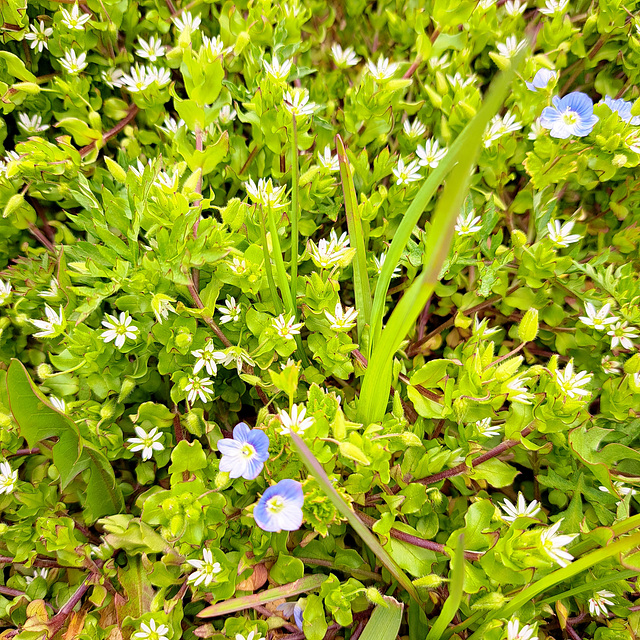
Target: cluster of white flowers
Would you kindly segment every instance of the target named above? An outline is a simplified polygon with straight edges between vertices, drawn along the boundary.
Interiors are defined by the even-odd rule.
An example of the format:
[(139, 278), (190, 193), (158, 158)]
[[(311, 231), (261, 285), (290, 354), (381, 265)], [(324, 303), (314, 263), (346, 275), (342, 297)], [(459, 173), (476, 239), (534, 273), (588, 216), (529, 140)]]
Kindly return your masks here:
[(139, 93), (144, 91), (155, 83), (161, 88), (169, 84), (171, 80), (171, 75), (170, 70), (166, 68), (142, 65), (137, 64), (129, 70), (129, 73), (123, 73), (118, 79), (113, 82), (114, 86), (120, 86), (132, 93)]
[(308, 241), (308, 249), (310, 257), (316, 266), (322, 269), (329, 268), (348, 259), (353, 254), (353, 250), (349, 247), (349, 239), (346, 231), (338, 238), (336, 232), (332, 228), (329, 239), (320, 239), (317, 245), (311, 240)]
[(288, 205), (284, 200), (286, 186), (275, 186), (270, 178), (267, 180), (260, 178), (257, 184), (251, 179), (244, 183), (244, 187), (250, 197), (255, 204), (259, 204), (265, 206), (269, 206), (274, 210), (284, 208)]
[(496, 115), (492, 119), (487, 130), (484, 135), (484, 146), (488, 148), (496, 141), (508, 133), (512, 133), (522, 129), (522, 123), (516, 119), (515, 115), (510, 112), (512, 111), (507, 111), (504, 116)]

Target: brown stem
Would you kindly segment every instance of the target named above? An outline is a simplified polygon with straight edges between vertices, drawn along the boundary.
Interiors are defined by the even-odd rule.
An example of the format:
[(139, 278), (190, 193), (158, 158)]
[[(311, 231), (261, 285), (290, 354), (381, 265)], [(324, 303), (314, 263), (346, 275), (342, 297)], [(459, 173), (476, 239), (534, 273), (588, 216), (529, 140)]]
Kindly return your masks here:
[(408, 69), (403, 76), (403, 79), (407, 79), (411, 78), (421, 63), (422, 59), (420, 55), (417, 55), (416, 59), (414, 61)]
[[(280, 615), (272, 612), (262, 605), (256, 604), (251, 607), (266, 618), (275, 617), (284, 618)], [(296, 625), (285, 622), (282, 626), (287, 630), (291, 632), (298, 632), (299, 630)]]
[(566, 628), (567, 633), (572, 639), (573, 640), (581, 640), (580, 636), (577, 633), (573, 628), (574, 627), (570, 626), (567, 622), (565, 629)]
[[(391, 528), (389, 534), (392, 538), (423, 548), (431, 550), (438, 553), (448, 555), (445, 545), (430, 540), (426, 540), (410, 534)], [(372, 529), (374, 524), (377, 522), (376, 519), (360, 511), (355, 512), (367, 527)], [(474, 561), (478, 560), (483, 554), (479, 552), (469, 551), (465, 551), (464, 554), (467, 559)]]
[[(53, 560), (45, 559), (37, 559), (31, 562), (31, 566), (34, 566), (38, 568), (67, 568)], [(9, 556), (0, 556), (0, 564), (24, 564), (28, 561), (17, 561), (13, 558)]]
[(180, 416), (177, 405), (174, 403), (173, 408), (174, 417), (173, 420), (174, 432), (176, 439), (176, 443), (186, 439), (185, 436), (184, 431), (181, 424)]
[(257, 144), (251, 151), (246, 161), (242, 167), (238, 175), (240, 176), (244, 174), (248, 167), (254, 159), (257, 154), (259, 150), (259, 148)]
[(40, 453), (40, 449), (36, 447), (37, 448), (25, 449), (19, 449), (14, 453), (7, 454), (7, 457), (10, 456), (35, 455)]
[(42, 223), (43, 229), (49, 240), (53, 243), (55, 236), (55, 229), (50, 225), (45, 211), (38, 201), (34, 197), (29, 197), (29, 201), (31, 205), (35, 210)]
[(89, 576), (86, 576), (81, 584), (71, 597), (59, 611), (50, 621), (48, 626), (52, 637), (64, 626), (66, 619), (70, 614), (89, 588)]
[(7, 596), (17, 597), (26, 595), (26, 593), (22, 591), (10, 588), (4, 586), (0, 586), (0, 594), (9, 595)]
[[(102, 146), (109, 140), (121, 131), (134, 119), (140, 109), (134, 104), (129, 107), (127, 115), (112, 128), (102, 135)], [(96, 148), (96, 143), (95, 141), (81, 148), (79, 152), (82, 158), (86, 157), (88, 154)]]
[(172, 2), (172, 0), (166, 0), (167, 7), (168, 7), (172, 16), (175, 16), (177, 12), (176, 11), (175, 7)]
[(50, 252), (55, 253), (55, 247), (53, 244), (39, 228), (33, 223), (29, 223), (29, 230), (32, 235)]

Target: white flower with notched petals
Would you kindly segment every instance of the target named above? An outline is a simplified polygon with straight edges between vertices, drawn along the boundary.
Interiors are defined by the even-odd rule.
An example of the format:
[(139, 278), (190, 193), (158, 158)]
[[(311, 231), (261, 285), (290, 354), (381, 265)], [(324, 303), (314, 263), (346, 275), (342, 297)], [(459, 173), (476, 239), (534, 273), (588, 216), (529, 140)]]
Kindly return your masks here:
[(189, 11), (186, 11), (181, 14), (183, 15), (174, 16), (172, 19), (174, 24), (181, 34), (188, 26), (191, 33), (197, 30), (201, 23), (201, 17), (198, 15), (194, 17)]
[(520, 0), (507, 0), (504, 5), (505, 11), (508, 15), (512, 17), (516, 17), (523, 14), (527, 7), (527, 3), (521, 3)]
[(165, 48), (162, 44), (160, 39), (152, 35), (148, 41), (139, 36), (138, 41), (139, 48), (134, 51), (140, 57), (147, 59), (151, 62), (156, 62), (158, 59), (163, 57), (165, 53)]
[(244, 183), (245, 190), (253, 202), (265, 206), (269, 206), (274, 210), (288, 206), (283, 200), (285, 193), (285, 186), (278, 186), (274, 185), (271, 179), (265, 180), (261, 177), (257, 184), (251, 179)]
[(5, 282), (0, 280), (0, 305), (4, 305), (7, 300), (11, 294), (12, 288), (10, 281)]
[(329, 242), (325, 239), (320, 239), (317, 245), (311, 240), (308, 241), (308, 248), (309, 254), (315, 265), (322, 269), (331, 267), (339, 263), (343, 263), (351, 258), (354, 252), (349, 246), (349, 240), (347, 234), (343, 233), (339, 240), (334, 230), (331, 230)]
[(480, 338), (484, 338), (494, 334), (499, 331), (499, 327), (488, 327), (489, 319), (485, 318), (480, 321), (478, 318), (477, 313), (474, 319), (474, 325), (472, 331), (473, 335)]
[(450, 66), (451, 62), (449, 58), (448, 52), (439, 57), (435, 56), (429, 58), (427, 62), (429, 68), (433, 71), (442, 71)]
[(296, 117), (313, 115), (317, 107), (315, 103), (309, 101), (309, 96), (307, 91), (303, 89), (299, 89), (292, 92), (287, 91), (284, 96), (284, 106), (287, 111)]
[(50, 571), (46, 568), (37, 568), (33, 570), (33, 575), (29, 576), (25, 576), (25, 580), (28, 585), (32, 583), (36, 578), (42, 578), (46, 580)]
[(390, 62), (388, 58), (386, 58), (381, 55), (376, 64), (372, 61), (368, 61), (366, 66), (368, 71), (377, 83), (383, 83), (391, 79), (395, 74), (399, 68), (399, 64)]
[(494, 437), (501, 434), (501, 430), (500, 426), (492, 424), (492, 421), (490, 417), (485, 418), (477, 421), (475, 423), (476, 430), (480, 436), (488, 438)]
[(236, 367), (238, 374), (240, 374), (244, 365), (251, 367), (255, 366), (255, 362), (244, 349), (238, 346), (231, 346), (220, 352), (216, 352), (216, 358), (220, 364), (226, 367), (233, 363)]
[(404, 121), (403, 129), (406, 135), (411, 139), (415, 139), (421, 136), (426, 132), (426, 128), (424, 124), (419, 120), (416, 117), (413, 122), (408, 119)]
[(209, 376), (215, 376), (217, 373), (217, 365), (216, 363), (222, 355), (221, 352), (216, 351), (212, 341), (210, 339), (205, 345), (203, 349), (195, 350), (191, 352), (193, 356), (197, 358), (196, 364), (194, 366), (194, 374), (198, 374), (202, 368), (205, 368)]
[(353, 47), (347, 47), (344, 51), (338, 43), (332, 45), (331, 52), (334, 62), (338, 68), (346, 68), (357, 65), (361, 58), (355, 54)]
[(622, 321), (613, 325), (607, 333), (607, 335), (611, 336), (611, 349), (615, 348), (619, 345), (625, 349), (634, 349), (634, 344), (632, 340), (640, 335), (635, 330), (635, 328), (628, 326), (628, 322)]
[(507, 640), (532, 640), (535, 630), (533, 626), (529, 625), (525, 625), (520, 629), (520, 622), (518, 618), (512, 618), (507, 625)]
[(241, 634), (236, 634), (236, 636), (235, 640), (264, 640), (264, 639), (257, 631), (253, 630), (246, 636), (246, 638)]
[(582, 396), (587, 396), (591, 393), (582, 387), (589, 383), (594, 375), (583, 372), (574, 373), (573, 368), (573, 361), (570, 361), (563, 372), (559, 368), (555, 372), (555, 380), (557, 385), (563, 394), (573, 399)]
[(113, 67), (108, 68), (108, 69), (101, 71), (101, 77), (105, 84), (111, 88), (120, 87), (123, 85), (122, 79), (125, 73), (120, 69)]
[(202, 378), (196, 375), (188, 377), (188, 381), (184, 388), (188, 393), (187, 399), (189, 404), (193, 404), (199, 397), (204, 404), (210, 401), (213, 394), (213, 383), (208, 377)]
[(50, 126), (43, 124), (42, 116), (36, 114), (30, 117), (27, 113), (18, 113), (18, 127), (28, 134), (34, 134), (46, 131)]
[(163, 126), (158, 126), (159, 129), (168, 135), (176, 135), (181, 127), (186, 126), (185, 121), (181, 119), (177, 120), (170, 116), (164, 118)]
[(446, 155), (448, 150), (445, 148), (440, 148), (437, 140), (432, 138), (427, 140), (424, 146), (418, 144), (416, 151), (417, 156), (420, 158), (419, 163), (422, 166), (433, 168), (435, 169)]
[(498, 53), (502, 56), (507, 58), (511, 58), (517, 54), (525, 45), (527, 43), (523, 40), (519, 42), (516, 36), (508, 36), (505, 43), (498, 43), (497, 45)]
[(541, 508), (537, 500), (533, 500), (528, 506), (522, 493), (519, 493), (516, 505), (506, 498), (500, 508), (504, 511), (505, 515), (501, 515), (502, 519), (508, 522), (513, 522), (520, 517), (534, 517), (541, 509)]
[(516, 118), (509, 110), (503, 117), (497, 115), (493, 117), (484, 135), (484, 146), (488, 148), (496, 141), (508, 133), (513, 133), (521, 129), (523, 125)]
[(236, 118), (237, 114), (236, 110), (233, 110), (230, 105), (225, 105), (221, 107), (218, 117), (221, 124), (225, 125), (229, 124)]
[(177, 174), (169, 175), (169, 173), (165, 171), (161, 170), (158, 174), (153, 184), (155, 186), (164, 191), (173, 192), (177, 189), (177, 181), (178, 177)]
[(475, 216), (475, 210), (471, 210), (467, 215), (461, 214), (457, 217), (456, 224), (454, 228), (458, 235), (462, 237), (475, 234), (477, 232), (482, 229), (482, 220), (480, 216)]
[(247, 266), (246, 260), (237, 258), (239, 257), (234, 256), (234, 257), (230, 263), (227, 263), (230, 269), (235, 275), (240, 276), (246, 273), (248, 267)]
[(66, 411), (66, 404), (64, 400), (52, 395), (49, 398), (50, 403), (58, 410), (63, 413), (67, 412)]
[(478, 79), (477, 75), (473, 73), (468, 76), (469, 77), (464, 78), (460, 72), (456, 72), (453, 76), (447, 74), (447, 79), (451, 85), (455, 89), (461, 89), (476, 83)]
[(402, 158), (398, 158), (397, 166), (393, 169), (393, 173), (396, 177), (396, 184), (399, 185), (407, 184), (421, 180), (423, 176), (420, 173), (420, 167), (417, 161), (412, 161), (406, 165)]
[(607, 590), (601, 590), (597, 592), (589, 599), (588, 604), (590, 614), (595, 617), (600, 616), (606, 616), (608, 612), (607, 606), (615, 605), (615, 594)]
[[(373, 257), (374, 267), (377, 274), (380, 275), (382, 272), (383, 267), (386, 260), (387, 254), (383, 252), (379, 257), (375, 256)], [(401, 277), (401, 270), (400, 266), (396, 266), (392, 273), (392, 278)]]
[(340, 170), (339, 160), (337, 154), (332, 155), (330, 146), (326, 145), (322, 154), (318, 153), (318, 161), (321, 166), (331, 172), (336, 172)]
[(306, 407), (300, 405), (294, 404), (290, 413), (283, 409), (279, 411), (278, 416), (282, 425), (282, 427), (279, 432), (282, 435), (288, 435), (292, 432), (299, 434), (304, 432), (307, 428), (312, 427), (316, 420), (312, 417), (306, 417)]
[(132, 319), (128, 312), (126, 311), (120, 313), (119, 319), (107, 313), (101, 324), (108, 329), (100, 335), (106, 344), (114, 339), (116, 348), (121, 348), (127, 339), (136, 340), (139, 328), (131, 324)]
[(612, 324), (618, 321), (618, 317), (609, 315), (611, 307), (610, 303), (604, 304), (597, 312), (594, 305), (589, 302), (585, 302), (585, 308), (586, 316), (579, 317), (579, 319), (582, 323), (599, 331), (606, 331), (609, 327), (608, 325)]
[(284, 314), (280, 314), (278, 317), (273, 319), (271, 323), (272, 327), (279, 336), (287, 340), (293, 340), (295, 335), (299, 334), (302, 327), (304, 323), (296, 323), (294, 317), (285, 318)]
[(61, 9), (62, 17), (61, 22), (68, 28), (72, 30), (77, 30), (81, 31), (84, 30), (84, 26), (91, 18), (91, 14), (81, 13), (77, 2), (72, 8), (70, 12), (63, 8)]
[(71, 75), (76, 75), (85, 69), (87, 65), (85, 51), (77, 55), (73, 49), (65, 52), (64, 58), (59, 61), (62, 67)]
[(222, 314), (220, 321), (222, 325), (230, 322), (235, 323), (240, 319), (241, 313), (241, 307), (240, 303), (237, 303), (234, 297), (228, 296), (225, 301), (224, 306), (218, 307), (218, 311)]
[(602, 370), (606, 373), (610, 375), (618, 375), (622, 373), (622, 362), (615, 360), (609, 355), (604, 355), (601, 360), (601, 364)]
[(46, 290), (38, 294), (41, 298), (57, 298), (59, 294), (59, 285), (57, 280), (54, 275), (50, 281), (50, 286), (49, 290)]
[(208, 49), (211, 54), (215, 57), (226, 56), (233, 52), (233, 48), (229, 47), (225, 47), (223, 42), (220, 36), (216, 36), (209, 38), (205, 35), (203, 35), (203, 48)]
[(530, 131), (527, 136), (529, 140), (535, 141), (539, 137), (546, 134), (545, 128), (541, 125), (540, 117), (532, 123)]
[(45, 304), (45, 314), (48, 320), (31, 320), (31, 323), (42, 330), (32, 335), (35, 337), (43, 337), (47, 338), (56, 336), (64, 330), (66, 323), (62, 306), (59, 309), (59, 313), (56, 313), (50, 306)]
[(12, 470), (10, 464), (5, 461), (0, 464), (0, 495), (4, 494), (8, 495), (13, 492), (18, 480), (18, 470)]
[(551, 241), (558, 246), (565, 248), (572, 244), (581, 240), (582, 236), (578, 234), (571, 234), (575, 221), (568, 221), (561, 225), (561, 221), (555, 220), (547, 224), (547, 228)]
[(132, 445), (128, 448), (133, 452), (142, 451), (142, 460), (150, 460), (154, 451), (160, 451), (164, 450), (164, 446), (161, 441), (165, 435), (161, 432), (158, 432), (158, 427), (153, 427), (148, 433), (142, 428), (136, 425), (135, 430), (137, 437), (128, 438), (127, 441)]
[(546, 0), (544, 8), (539, 8), (539, 12), (544, 15), (551, 16), (559, 14), (564, 13), (568, 7), (569, 3), (569, 0)]
[(205, 586), (209, 586), (215, 579), (216, 574), (220, 573), (222, 569), (219, 563), (214, 561), (212, 551), (208, 549), (203, 549), (203, 560), (187, 560), (188, 564), (197, 569), (189, 575), (188, 582), (193, 584), (196, 587), (203, 583)]
[[(629, 487), (621, 481), (613, 481), (612, 483), (613, 487), (618, 495), (624, 497), (628, 495), (636, 495), (637, 491), (631, 487)], [(602, 485), (598, 487), (600, 491), (608, 493), (612, 493), (609, 488)]]
[(30, 31), (25, 34), (24, 38), (29, 41), (31, 41), (30, 47), (38, 52), (42, 52), (44, 48), (48, 49), (48, 39), (53, 33), (53, 28), (45, 26), (44, 22), (40, 19), (38, 27), (33, 24), (30, 25)]
[(152, 84), (154, 81), (161, 88), (165, 86), (170, 83), (171, 79), (171, 74), (169, 69), (161, 67), (154, 67), (150, 65), (147, 68), (147, 76)]
[(577, 537), (577, 534), (569, 535), (558, 535), (558, 531), (563, 519), (560, 519), (551, 527), (545, 529), (540, 532), (540, 541), (542, 548), (549, 557), (563, 567), (566, 567), (573, 560), (573, 556), (563, 548)]
[(342, 331), (349, 330), (355, 326), (358, 313), (354, 308), (348, 307), (344, 310), (338, 301), (334, 309), (334, 314), (330, 314), (327, 310), (324, 310), (324, 314), (329, 322), (331, 323), (330, 328), (338, 331)]
[(132, 93), (138, 93), (144, 91), (153, 83), (147, 72), (147, 68), (143, 65), (137, 65), (129, 70), (129, 73), (123, 73), (120, 80), (120, 85), (128, 91)]
[(292, 60), (287, 60), (282, 63), (280, 63), (277, 57), (273, 55), (271, 64), (264, 60), (263, 63), (265, 70), (272, 79), (276, 81), (283, 81), (287, 79), (292, 67)]
[(133, 634), (132, 637), (138, 640), (168, 640), (169, 629), (165, 624), (157, 625), (154, 619), (152, 617), (147, 625), (144, 621), (140, 626), (140, 630)]
[(504, 390), (507, 394), (509, 401), (527, 405), (531, 405), (534, 397), (529, 391), (525, 384), (525, 380), (520, 376), (516, 376), (504, 384)]

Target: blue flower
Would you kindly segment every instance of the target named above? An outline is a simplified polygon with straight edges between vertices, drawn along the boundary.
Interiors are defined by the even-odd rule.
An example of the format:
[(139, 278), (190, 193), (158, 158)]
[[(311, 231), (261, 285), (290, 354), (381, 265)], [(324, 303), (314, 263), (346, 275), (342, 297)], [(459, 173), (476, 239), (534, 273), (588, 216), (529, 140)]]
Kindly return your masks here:
[(532, 82), (525, 82), (528, 89), (535, 92), (540, 89), (546, 89), (551, 81), (556, 79), (557, 73), (545, 68), (541, 68), (535, 75)]
[(270, 442), (268, 436), (263, 432), (257, 429), (251, 430), (246, 423), (241, 422), (233, 429), (233, 439), (222, 439), (218, 441), (217, 448), (223, 455), (219, 467), (221, 471), (229, 472), (230, 479), (242, 477), (248, 480), (255, 479), (261, 471), (264, 463), (269, 457), (268, 451)]
[(270, 487), (266, 490), (255, 507), (253, 513), (256, 522), (261, 529), (268, 532), (291, 531), (299, 529), (303, 521), (302, 507), (304, 503), (304, 497), (302, 487), (299, 482), (289, 479), (285, 479)]
[(610, 96), (606, 96), (602, 102), (608, 106), (612, 112), (617, 112), (621, 120), (622, 120), (633, 125), (640, 125), (640, 116), (632, 116), (631, 111), (633, 104), (632, 102), (621, 99), (614, 99)]
[(287, 602), (282, 604), (277, 607), (277, 610), (281, 611), (286, 618), (290, 618), (293, 617), (296, 625), (302, 632), (303, 628), (303, 614), (304, 610), (302, 605), (307, 599), (301, 599), (295, 602)]
[(565, 139), (573, 135), (583, 137), (589, 134), (599, 119), (593, 112), (593, 102), (586, 94), (579, 92), (572, 92), (562, 98), (555, 96), (552, 100), (554, 107), (545, 107), (542, 112), (540, 121), (543, 128), (550, 129), (550, 137)]

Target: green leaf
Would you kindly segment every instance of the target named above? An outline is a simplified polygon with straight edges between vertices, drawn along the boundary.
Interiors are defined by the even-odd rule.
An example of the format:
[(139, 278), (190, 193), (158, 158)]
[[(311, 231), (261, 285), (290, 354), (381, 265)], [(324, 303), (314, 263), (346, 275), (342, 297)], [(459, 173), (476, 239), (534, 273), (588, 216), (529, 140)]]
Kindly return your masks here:
[(497, 488), (508, 486), (512, 484), (518, 472), (515, 468), (496, 458), (491, 458), (469, 471), (469, 477), (475, 480), (486, 480), (488, 483)]
[(117, 568), (118, 580), (126, 599), (118, 598), (114, 600), (119, 619), (123, 619), (127, 616), (134, 618), (138, 618), (143, 614), (148, 612), (155, 593), (148, 576), (148, 572), (143, 568), (142, 559), (138, 556), (128, 557), (127, 566)]
[(302, 561), (297, 558), (291, 556), (280, 554), (278, 559), (269, 572), (270, 577), (276, 584), (286, 584), (301, 579), (304, 574), (304, 565)]
[(190, 443), (185, 440), (181, 440), (176, 446), (171, 454), (172, 465), (169, 469), (169, 473), (173, 474), (185, 471), (195, 471), (207, 468), (208, 464), (201, 444), (197, 439)]
[[(87, 482), (85, 510), (85, 520), (92, 523), (102, 516), (116, 514), (124, 508), (123, 497), (117, 484), (111, 464), (104, 454), (92, 445), (82, 439), (75, 423), (62, 413), (55, 409), (35, 386), (24, 366), (18, 360), (12, 359), (7, 375), (7, 389), (9, 397), (10, 408), (23, 436), (30, 447), (40, 446), (43, 452), (50, 451), (55, 465), (60, 474), (61, 488), (65, 487), (80, 473), (87, 470)], [(58, 438), (57, 443), (52, 447), (46, 441), (50, 438)]]
[(0, 59), (4, 60), (9, 74), (14, 77), (24, 82), (36, 82), (37, 78), (31, 72), (26, 69), (25, 65), (19, 57), (8, 51), (0, 51)]
[(102, 133), (91, 128), (82, 120), (70, 116), (59, 121), (55, 126), (71, 134), (76, 144), (84, 146), (102, 138)]
[(368, 623), (360, 637), (360, 640), (394, 640), (398, 635), (402, 618), (404, 605), (393, 598), (388, 596), (382, 596), (387, 606), (384, 607), (380, 605), (375, 608)]

